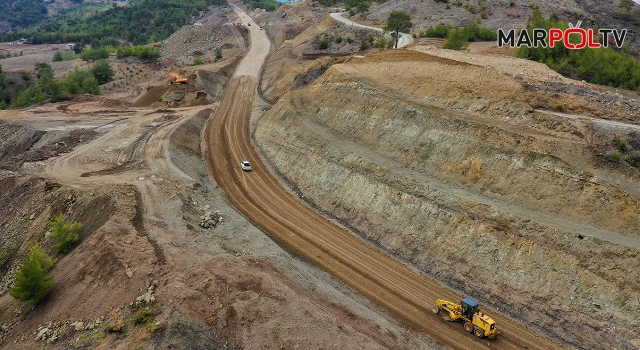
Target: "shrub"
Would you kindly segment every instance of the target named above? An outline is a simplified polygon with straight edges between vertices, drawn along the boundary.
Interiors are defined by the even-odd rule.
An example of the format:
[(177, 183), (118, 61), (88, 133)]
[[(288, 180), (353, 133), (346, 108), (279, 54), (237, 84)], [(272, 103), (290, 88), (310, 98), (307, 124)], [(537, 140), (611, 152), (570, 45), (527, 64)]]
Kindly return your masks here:
[(387, 45), (387, 41), (385, 37), (383, 36), (379, 38), (378, 37), (377, 43), (378, 47), (381, 51), (384, 50)]
[(3, 252), (0, 252), (0, 266), (4, 264), (9, 258), (10, 256), (9, 252), (5, 251), (1, 251)]
[(62, 53), (63, 52), (57, 51), (54, 55), (52, 59), (53, 62), (59, 62), (64, 60), (64, 57)]
[(101, 59), (105, 59), (109, 57), (109, 52), (107, 48), (93, 49), (89, 48), (85, 48), (82, 52), (80, 56), (81, 59), (85, 61), (96, 61)]
[(342, 42), (342, 40), (343, 40), (341, 36), (337, 36), (339, 37), (336, 37), (335, 42), (336, 43), (338, 44)]
[(612, 158), (617, 161), (619, 161), (621, 158), (621, 154), (617, 152), (615, 152), (612, 154)]
[(91, 69), (90, 71), (96, 79), (99, 85), (102, 85), (112, 81), (113, 77), (115, 74), (109, 62), (103, 59), (98, 61)]
[(132, 47), (128, 46), (124, 46), (120, 47), (116, 50), (116, 58), (122, 58), (132, 56), (145, 60), (156, 60), (160, 55), (158, 51), (155, 47), (142, 45), (137, 45)]
[(10, 290), (10, 295), (19, 300), (26, 301), (34, 306), (43, 299), (50, 291), (53, 284), (53, 280), (47, 276), (47, 272), (53, 264), (53, 260), (40, 248), (39, 244), (36, 243), (32, 248), (26, 259), (21, 266), (19, 271), (14, 277), (15, 287)]
[(133, 325), (144, 324), (149, 324), (154, 321), (153, 310), (148, 308), (147, 308), (145, 309), (140, 311), (135, 314), (132, 320)]
[(467, 47), (467, 36), (463, 28), (456, 28), (451, 30), (447, 36), (447, 40), (443, 44), (443, 49), (462, 50)]
[(204, 64), (204, 62), (201, 58), (197, 57), (196, 57), (193, 62), (194, 67), (196, 65), (200, 65)]
[(321, 40), (318, 44), (318, 48), (319, 50), (323, 50), (327, 49), (328, 45), (327, 41), (325, 40), (327, 39), (325, 39)]
[(360, 46), (360, 50), (363, 51), (367, 49), (368, 47), (368, 45), (365, 39), (362, 39)]
[(56, 243), (52, 246), (60, 253), (66, 253), (72, 245), (78, 241), (79, 237), (77, 233), (82, 226), (79, 222), (74, 222), (72, 223), (65, 220), (61, 212), (54, 220), (50, 222), (50, 227), (52, 231), (50, 236), (56, 240)]
[[(448, 34), (451, 29), (450, 25), (445, 26), (439, 23), (436, 27), (429, 29), (424, 32), (424, 36), (429, 37), (433, 37), (446, 38)], [(422, 32), (420, 36), (423, 36)]]
[(614, 141), (616, 146), (620, 151), (624, 151), (625, 150), (627, 145), (625, 141), (623, 141), (619, 136), (617, 137), (616, 137)]
[(220, 48), (217, 48), (215, 51), (215, 62), (217, 62), (223, 57), (222, 52)]
[(639, 164), (638, 160), (636, 158), (632, 157), (626, 157), (625, 160), (630, 166), (637, 167)]

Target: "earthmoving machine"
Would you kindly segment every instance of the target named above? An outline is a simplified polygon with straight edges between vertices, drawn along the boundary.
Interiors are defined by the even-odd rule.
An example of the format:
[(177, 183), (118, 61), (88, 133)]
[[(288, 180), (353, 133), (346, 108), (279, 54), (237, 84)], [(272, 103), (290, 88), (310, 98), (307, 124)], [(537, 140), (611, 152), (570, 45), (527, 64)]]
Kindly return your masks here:
[(495, 325), (495, 321), (488, 316), (479, 311), (479, 303), (469, 298), (462, 299), (460, 304), (455, 303), (442, 299), (438, 299), (436, 303), (433, 307), (433, 312), (438, 315), (441, 310), (447, 311), (451, 321), (464, 321), (464, 330), (469, 333), (473, 333), (476, 337), (481, 338), (485, 337), (493, 338), (499, 333)]
[(169, 74), (169, 78), (170, 84), (186, 84), (188, 83), (188, 79), (180, 76), (178, 73), (173, 72)]

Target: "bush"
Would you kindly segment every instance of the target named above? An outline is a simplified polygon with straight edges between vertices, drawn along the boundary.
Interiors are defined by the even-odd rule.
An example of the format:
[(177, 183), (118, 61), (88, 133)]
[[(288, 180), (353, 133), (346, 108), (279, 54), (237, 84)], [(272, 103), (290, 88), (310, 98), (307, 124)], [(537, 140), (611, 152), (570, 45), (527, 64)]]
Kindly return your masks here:
[(215, 51), (215, 62), (217, 62), (223, 57), (222, 52), (220, 48), (217, 48)]
[(145, 60), (156, 60), (160, 55), (158, 51), (155, 47), (142, 45), (137, 45), (132, 47), (128, 46), (124, 46), (120, 47), (116, 50), (116, 58), (122, 58), (132, 56)]
[(615, 152), (612, 154), (612, 158), (617, 161), (619, 161), (621, 158), (621, 154), (617, 152)]
[(338, 44), (342, 42), (342, 40), (343, 40), (341, 36), (337, 36), (339, 37), (336, 37), (335, 42), (336, 43)]
[(82, 226), (79, 222), (75, 222), (71, 223), (65, 220), (61, 212), (54, 220), (50, 222), (50, 227), (52, 231), (50, 237), (54, 238), (57, 242), (52, 246), (60, 253), (66, 253), (72, 245), (78, 241), (79, 237), (77, 233)]
[(95, 61), (108, 58), (110, 54), (107, 48), (93, 49), (89, 48), (85, 48), (82, 52), (80, 56), (81, 59), (85, 61)]
[(53, 284), (53, 280), (47, 276), (48, 271), (53, 264), (53, 260), (40, 248), (39, 244), (36, 243), (32, 248), (26, 259), (21, 266), (19, 271), (14, 277), (15, 287), (10, 290), (10, 295), (19, 300), (26, 301), (34, 306), (43, 299), (50, 291)]
[(346, 40), (348, 44), (351, 44), (353, 41), (354, 40), (350, 37), (346, 37), (348, 38)]
[(625, 141), (623, 141), (619, 136), (617, 137), (616, 137), (614, 141), (616, 146), (620, 151), (624, 151), (625, 150), (627, 145)]
[(97, 81), (100, 86), (109, 82), (110, 82), (115, 74), (109, 62), (103, 59), (98, 61), (91, 69), (90, 71), (93, 75)]
[(368, 45), (365, 39), (362, 39), (360, 46), (360, 50), (363, 51), (367, 49), (368, 47)]
[(443, 44), (443, 48), (445, 49), (458, 50), (462, 50), (466, 48), (468, 43), (467, 42), (467, 36), (464, 29), (460, 28), (455, 28), (449, 32), (447, 39)]
[(424, 36), (421, 32), (420, 36), (446, 38), (448, 34), (451, 29), (450, 25), (445, 26), (439, 23), (436, 27), (429, 29), (424, 32)]
[(638, 160), (636, 158), (632, 157), (627, 157), (626, 159), (625, 157), (625, 162), (627, 162), (630, 166), (635, 167), (637, 167), (639, 164)]
[(196, 57), (193, 62), (194, 67), (196, 65), (200, 65), (204, 64), (204, 60), (200, 59), (202, 58)]
[(327, 49), (328, 45), (327, 41), (325, 39), (321, 40), (318, 44), (318, 48), (319, 50), (323, 50)]
[(64, 60), (64, 57), (62, 53), (63, 52), (57, 51), (54, 55), (52, 59), (53, 62), (59, 62)]
[(132, 322), (134, 325), (143, 324), (149, 324), (154, 321), (153, 310), (151, 309), (147, 308), (144, 310), (140, 311), (133, 316)]
[(0, 266), (1, 266), (8, 260), (10, 256), (9, 252), (5, 251), (1, 251), (3, 252), (0, 252)]
[(378, 37), (377, 43), (378, 47), (381, 51), (384, 50), (387, 45), (387, 41), (385, 37), (383, 36), (379, 38)]

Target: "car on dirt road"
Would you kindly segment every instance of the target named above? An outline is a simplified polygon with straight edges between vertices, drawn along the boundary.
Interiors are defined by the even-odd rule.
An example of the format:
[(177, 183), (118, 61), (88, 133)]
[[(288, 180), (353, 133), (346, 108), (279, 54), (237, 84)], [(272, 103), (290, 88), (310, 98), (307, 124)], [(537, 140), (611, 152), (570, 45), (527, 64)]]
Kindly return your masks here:
[(251, 166), (249, 162), (245, 160), (240, 162), (240, 167), (241, 165), (242, 170), (246, 171), (250, 171), (252, 170)]

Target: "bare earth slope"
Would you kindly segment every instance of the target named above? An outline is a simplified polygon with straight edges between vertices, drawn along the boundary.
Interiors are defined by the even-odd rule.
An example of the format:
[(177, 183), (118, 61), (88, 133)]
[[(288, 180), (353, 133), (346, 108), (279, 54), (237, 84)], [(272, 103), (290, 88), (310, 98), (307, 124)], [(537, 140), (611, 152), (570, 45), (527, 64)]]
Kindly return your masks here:
[[(450, 332), (460, 331), (460, 325), (448, 324), (430, 312), (430, 306), (439, 296), (455, 300), (459, 296), (376, 249), (336, 224), (317, 214), (309, 207), (303, 205), (295, 195), (283, 188), (275, 177), (267, 169), (253, 149), (249, 136), (249, 119), (257, 87), (257, 71), (248, 66), (242, 71), (246, 58), (230, 82), (221, 99), (220, 106), (208, 124), (205, 135), (205, 141), (208, 147), (205, 157), (208, 167), (229, 200), (257, 226), (267, 232), (288, 249), (327, 271), (368, 298), (374, 301), (405, 321), (409, 325), (425, 332), (440, 342), (459, 349), (482, 348), (520, 349), (524, 347), (541, 349), (558, 348), (558, 345), (531, 331), (527, 327), (510, 321), (497, 313), (495, 317), (502, 326), (503, 336), (491, 343), (475, 339), (472, 335), (451, 337), (446, 335)], [(251, 172), (243, 172), (238, 165), (241, 160), (248, 160), (254, 165)], [(261, 31), (252, 30), (253, 45), (259, 43)]]
[[(385, 52), (333, 66), (309, 88), (285, 95), (260, 121), (254, 137), (267, 158), (306, 201), (350, 226), (356, 233), (423, 273), (470, 296), (519, 322), (496, 315), (503, 334), (490, 347), (523, 346), (529, 339), (523, 325), (547, 333), (571, 346), (595, 349), (631, 348), (640, 344), (637, 334), (640, 325), (631, 315), (640, 311), (638, 276), (640, 193), (635, 185), (640, 174), (631, 163), (613, 159), (616, 136), (627, 142), (622, 159), (637, 157), (638, 126), (593, 117), (603, 115), (620, 120), (638, 120), (637, 101), (565, 79), (537, 63), (429, 49), (414, 48), (427, 54), (410, 51)], [(413, 292), (423, 309), (439, 297), (451, 298), (451, 292), (423, 285)], [(254, 176), (243, 176), (240, 182), (253, 197), (258, 190), (249, 188)], [(425, 326), (436, 327), (438, 320), (424, 314)], [(553, 346), (538, 339), (531, 347), (548, 348)], [(399, 282), (402, 275), (399, 269), (394, 276)]]

